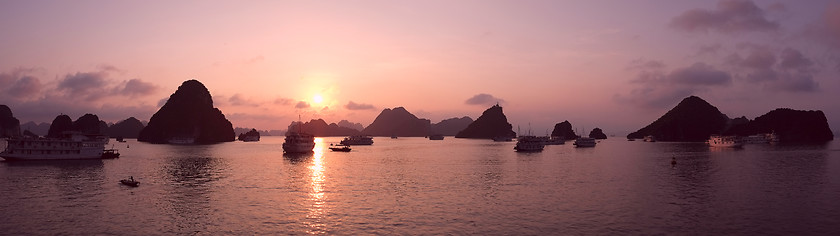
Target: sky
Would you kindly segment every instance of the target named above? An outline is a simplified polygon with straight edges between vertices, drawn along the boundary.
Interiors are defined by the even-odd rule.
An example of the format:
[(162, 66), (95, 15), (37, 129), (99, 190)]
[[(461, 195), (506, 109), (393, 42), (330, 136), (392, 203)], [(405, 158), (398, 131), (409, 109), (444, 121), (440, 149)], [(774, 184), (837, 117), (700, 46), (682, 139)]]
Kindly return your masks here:
[(824, 111), (836, 135), (840, 123), (840, 3), (833, 1), (686, 0), (542, 1), (365, 1), (18, 1), (0, 0), (0, 104), (8, 105), (20, 121), (51, 122), (58, 114), (68, 114), (74, 119), (90, 112), (109, 123), (132, 117), (147, 121), (184, 80), (197, 79), (209, 89), (215, 104), (235, 126), (262, 129), (285, 129), (292, 121), (322, 118), (329, 123), (347, 120), (368, 126), (384, 108), (404, 107), (411, 113), (435, 122), (454, 117), (471, 116), (474, 120), (486, 109), (499, 102), (512, 125), (536, 134), (549, 133), (555, 124), (567, 120), (579, 131), (600, 127), (607, 134), (623, 135), (648, 125), (686, 97), (698, 95), (732, 118), (744, 116), (751, 119), (777, 108)]

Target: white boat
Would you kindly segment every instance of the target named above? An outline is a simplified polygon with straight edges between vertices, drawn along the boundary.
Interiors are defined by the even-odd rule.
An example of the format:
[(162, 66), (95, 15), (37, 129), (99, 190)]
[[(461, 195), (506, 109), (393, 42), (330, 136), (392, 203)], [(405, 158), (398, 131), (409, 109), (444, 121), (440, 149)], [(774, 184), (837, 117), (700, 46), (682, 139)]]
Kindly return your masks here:
[(363, 135), (355, 135), (353, 136), (347, 137), (340, 141), (340, 144), (345, 145), (372, 145), (373, 143), (372, 137)]
[(520, 136), (517, 140), (516, 146), (513, 148), (518, 152), (538, 152), (543, 150), (545, 146), (545, 142), (542, 139), (535, 136)]
[(166, 141), (170, 144), (181, 145), (188, 145), (195, 144), (195, 138), (191, 137), (173, 137), (169, 139)]
[(294, 132), (288, 132), (285, 138), (285, 141), (282, 146), (285, 153), (304, 153), (313, 152), (314, 146), (315, 148), (314, 136), (310, 134)]
[(584, 137), (580, 137), (582, 138), (577, 138), (573, 144), (577, 147), (595, 147), (596, 145), (596, 141), (594, 138)]
[[(31, 137), (13, 138), (7, 139), (7, 147), (0, 155), (3, 158), (7, 160), (63, 160), (86, 159), (102, 159), (105, 152), (105, 146), (108, 142), (109, 138), (103, 135), (84, 135), (78, 132), (65, 132), (61, 138), (35, 138)], [(109, 158), (113, 155), (106, 155)]]
[(714, 147), (732, 147), (734, 148), (743, 146), (743, 142), (737, 137), (735, 136), (728, 136), (712, 135), (707, 142), (708, 142), (709, 146)]

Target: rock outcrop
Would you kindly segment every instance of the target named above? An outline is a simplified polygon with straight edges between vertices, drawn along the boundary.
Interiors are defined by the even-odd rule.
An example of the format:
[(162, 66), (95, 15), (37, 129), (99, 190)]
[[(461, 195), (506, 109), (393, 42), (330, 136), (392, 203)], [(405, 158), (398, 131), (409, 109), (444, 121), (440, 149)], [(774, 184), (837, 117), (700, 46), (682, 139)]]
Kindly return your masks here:
[(421, 119), (412, 114), (402, 107), (397, 107), (393, 109), (384, 109), (376, 118), (373, 122), (362, 131), (362, 134), (377, 136), (390, 136), (394, 135), (402, 137), (424, 137), (430, 135), (431, 122), (427, 119)]
[(0, 105), (0, 138), (7, 137), (17, 137), (21, 135), (20, 122), (17, 118), (14, 117), (12, 111), (8, 106), (4, 105)]
[(108, 131), (110, 136), (114, 137), (133, 138), (137, 138), (144, 127), (145, 127), (142, 122), (134, 117), (131, 117), (127, 119), (119, 122), (111, 126), (110, 126)]
[(328, 124), (322, 119), (313, 120), (306, 122), (299, 128), (300, 122), (293, 122), (289, 125), (287, 131), (300, 132), (311, 134), (317, 137), (342, 136), (346, 136), (357, 135), (360, 133), (359, 131), (351, 128), (341, 127), (334, 123)]
[(805, 143), (824, 142), (832, 140), (834, 136), (822, 111), (808, 111), (796, 110), (785, 108), (779, 108), (756, 118), (756, 119), (745, 123), (741, 122), (735, 125), (726, 133), (744, 136), (766, 133), (775, 133), (783, 143)]
[(227, 120), (222, 112), (213, 106), (212, 96), (204, 85), (196, 80), (189, 80), (182, 83), (163, 106), (151, 117), (147, 126), (143, 128), (138, 137), (138, 141), (154, 143), (166, 143), (173, 138), (193, 138), (196, 144), (207, 144), (234, 141), (236, 137), (231, 122)]
[(52, 122), (48, 131), (47, 137), (55, 138), (59, 138), (63, 136), (63, 132), (67, 131), (71, 131), (73, 128), (73, 122), (71, 118), (67, 115), (61, 114), (55, 118)]
[(552, 137), (561, 137), (568, 140), (578, 138), (578, 135), (573, 131), (572, 126), (568, 120), (565, 121), (560, 123), (556, 124), (551, 134)]
[(504, 115), (502, 107), (497, 104), (489, 108), (482, 113), (482, 115), (464, 129), (456, 134), (455, 138), (467, 138), (490, 139), (497, 137), (515, 137), (516, 133), (512, 129), (512, 125), (507, 120), (506, 116)]
[(433, 134), (438, 134), (448, 136), (453, 136), (470, 125), (474, 120), (467, 116), (459, 118), (453, 118), (442, 120), (441, 122), (432, 124), (431, 129)]
[(626, 138), (640, 139), (648, 135), (653, 135), (657, 141), (703, 142), (708, 139), (710, 135), (722, 133), (726, 127), (729, 120), (727, 116), (721, 113), (718, 109), (699, 97), (691, 96), (684, 99), (675, 107), (649, 125), (635, 132), (629, 134)]
[(237, 139), (241, 141), (259, 141), (260, 139), (260, 132), (259, 132), (255, 129), (251, 129), (250, 131), (243, 133), (240, 134)]
[(603, 133), (603, 131), (599, 128), (595, 128), (589, 133), (589, 137), (595, 139), (607, 139), (607, 135)]
[(99, 119), (97, 115), (91, 114), (85, 114), (72, 123), (72, 127), (71, 130), (80, 132), (84, 134), (107, 134), (107, 124)]

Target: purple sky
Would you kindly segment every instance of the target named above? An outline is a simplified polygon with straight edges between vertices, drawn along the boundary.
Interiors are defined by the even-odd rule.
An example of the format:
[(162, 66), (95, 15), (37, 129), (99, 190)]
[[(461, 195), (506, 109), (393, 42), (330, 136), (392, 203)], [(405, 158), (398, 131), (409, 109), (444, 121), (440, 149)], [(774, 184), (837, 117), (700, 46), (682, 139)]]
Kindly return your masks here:
[(532, 128), (535, 134), (549, 133), (554, 124), (568, 119), (577, 129), (600, 127), (608, 134), (624, 134), (644, 127), (690, 94), (704, 98), (729, 116), (754, 118), (778, 107), (824, 111), (833, 130), (840, 126), (840, 15), (840, 3), (833, 1), (613, 1), (246, 1), (1, 1), (0, 11), (0, 104), (8, 105), (21, 121), (49, 122), (61, 112), (75, 118), (91, 112), (112, 123), (133, 116), (146, 121), (182, 82), (194, 78), (206, 84), (216, 104), (236, 126), (263, 129), (283, 129), (300, 114), (305, 119), (323, 118), (329, 123), (344, 119), (368, 125), (382, 109), (402, 106), (416, 115), (437, 122), (445, 118), (467, 116), (477, 118), (483, 110), (500, 101), (512, 125)]

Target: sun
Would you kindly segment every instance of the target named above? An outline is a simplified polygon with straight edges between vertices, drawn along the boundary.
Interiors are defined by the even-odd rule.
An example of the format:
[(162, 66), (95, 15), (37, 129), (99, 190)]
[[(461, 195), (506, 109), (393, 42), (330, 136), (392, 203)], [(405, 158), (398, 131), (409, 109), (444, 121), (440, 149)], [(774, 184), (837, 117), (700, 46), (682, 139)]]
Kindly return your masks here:
[(323, 102), (323, 97), (319, 94), (317, 94), (313, 96), (313, 102), (315, 103), (319, 103), (319, 104)]

